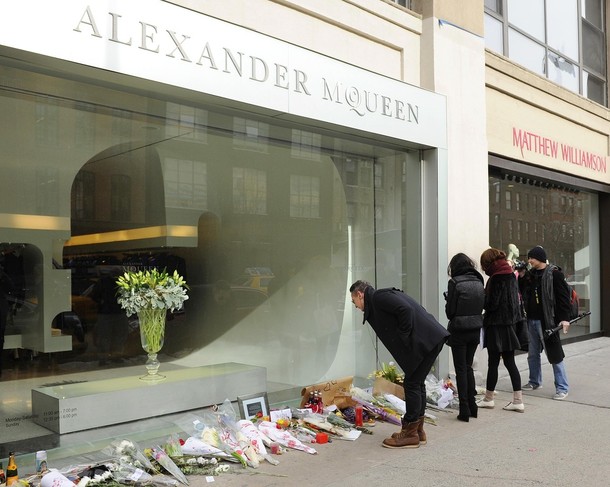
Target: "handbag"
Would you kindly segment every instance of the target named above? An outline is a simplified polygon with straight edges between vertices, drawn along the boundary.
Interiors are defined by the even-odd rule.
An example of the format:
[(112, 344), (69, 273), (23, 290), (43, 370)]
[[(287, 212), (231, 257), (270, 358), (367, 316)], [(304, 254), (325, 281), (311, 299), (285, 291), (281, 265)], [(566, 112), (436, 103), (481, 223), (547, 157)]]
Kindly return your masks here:
[(520, 344), (519, 350), (524, 351), (528, 351), (529, 347), (529, 338), (527, 326), (527, 319), (523, 318), (515, 324), (515, 328), (516, 334)]
[(529, 339), (527, 318), (527, 314), (525, 310), (523, 302), (520, 297), (520, 305), (521, 319), (515, 324), (515, 328), (516, 334), (520, 344), (519, 350), (528, 351), (529, 345)]

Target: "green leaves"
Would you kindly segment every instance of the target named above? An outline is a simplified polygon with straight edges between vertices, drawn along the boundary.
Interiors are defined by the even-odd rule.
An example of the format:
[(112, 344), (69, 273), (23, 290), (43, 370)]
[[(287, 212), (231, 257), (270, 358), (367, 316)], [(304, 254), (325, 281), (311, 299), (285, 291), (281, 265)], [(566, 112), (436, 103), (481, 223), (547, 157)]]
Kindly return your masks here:
[(188, 286), (182, 276), (176, 270), (170, 275), (166, 270), (160, 271), (156, 268), (144, 271), (127, 271), (116, 280), (117, 288), (117, 301), (126, 312), (129, 317), (143, 309), (165, 309), (172, 311), (182, 308), (184, 301), (188, 299), (187, 291)]

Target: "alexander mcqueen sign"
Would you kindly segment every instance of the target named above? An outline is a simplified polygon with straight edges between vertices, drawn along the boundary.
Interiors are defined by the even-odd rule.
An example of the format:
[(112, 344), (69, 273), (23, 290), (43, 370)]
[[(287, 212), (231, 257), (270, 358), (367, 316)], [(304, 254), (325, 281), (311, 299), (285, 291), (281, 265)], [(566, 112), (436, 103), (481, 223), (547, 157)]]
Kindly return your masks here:
[[(332, 123), (425, 145), (440, 147), (446, 146), (445, 107), (444, 97), (327, 57), (244, 28), (157, 0), (132, 0), (125, 2), (106, 0), (92, 0), (85, 2), (71, 0), (22, 2), (10, 0), (7, 13), (0, 22), (0, 43), (109, 70), (186, 88), (284, 113)], [(33, 7), (37, 11), (32, 28), (37, 33), (22, 43), (23, 35), (9, 35), (17, 23), (15, 16), (29, 17)]]

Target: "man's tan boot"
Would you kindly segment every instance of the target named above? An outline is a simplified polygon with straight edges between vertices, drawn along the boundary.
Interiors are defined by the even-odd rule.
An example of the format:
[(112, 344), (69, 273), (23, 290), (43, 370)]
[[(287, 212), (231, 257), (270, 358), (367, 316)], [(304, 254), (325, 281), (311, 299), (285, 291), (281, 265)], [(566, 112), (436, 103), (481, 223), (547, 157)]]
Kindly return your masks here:
[[(418, 431), (417, 429), (420, 444), (423, 445), (427, 444), (427, 437), (425, 432), (423, 428), (425, 420), (425, 416), (423, 416), (418, 419)], [(391, 435), (392, 438), (398, 438), (401, 432), (396, 432)], [(405, 423), (404, 420), (401, 420), (402, 425), (402, 429), (405, 429), (408, 423)]]
[(401, 418), (401, 431), (393, 433), (392, 432), (391, 438), (398, 438), (402, 431), (403, 430), (407, 428), (408, 422), (405, 421), (404, 418)]
[(409, 423), (398, 433), (393, 435), (383, 441), (382, 446), (388, 448), (418, 448), (420, 443), (418, 434), (419, 420)]
[(425, 416), (423, 416), (419, 418), (418, 430), (418, 434), (420, 445), (426, 445), (427, 443), (427, 437), (425, 432), (424, 429)]

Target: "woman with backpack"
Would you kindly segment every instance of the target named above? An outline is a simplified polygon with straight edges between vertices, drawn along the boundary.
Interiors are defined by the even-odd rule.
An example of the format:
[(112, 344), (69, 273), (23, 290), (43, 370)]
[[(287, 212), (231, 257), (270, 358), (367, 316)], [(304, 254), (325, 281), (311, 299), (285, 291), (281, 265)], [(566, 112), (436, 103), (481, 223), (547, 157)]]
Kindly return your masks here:
[(444, 293), (446, 301), (445, 309), (446, 315), (449, 320), (448, 329), (450, 335), (448, 343), (451, 347), (458, 391), (459, 409), (458, 420), (468, 422), (470, 417), (476, 418), (478, 410), (475, 398), (476, 394), (476, 387), (473, 369), (474, 356), (480, 341), (480, 331), (483, 324), (484, 288), (482, 275), (477, 271), (475, 263), (464, 253), (458, 253), (452, 257), (447, 271), (450, 278), (447, 291)]

